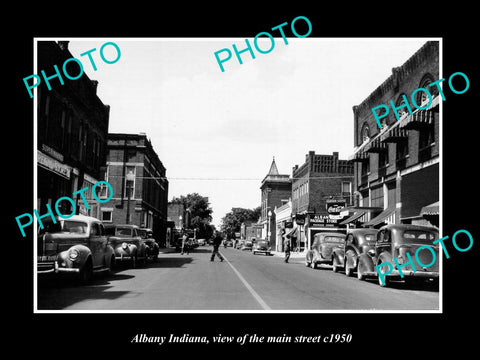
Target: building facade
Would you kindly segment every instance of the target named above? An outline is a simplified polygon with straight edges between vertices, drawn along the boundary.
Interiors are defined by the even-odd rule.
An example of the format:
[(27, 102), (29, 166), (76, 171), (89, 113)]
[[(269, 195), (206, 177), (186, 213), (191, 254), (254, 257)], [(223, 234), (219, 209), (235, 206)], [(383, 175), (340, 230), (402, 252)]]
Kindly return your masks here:
[(168, 183), (166, 176), (166, 170), (145, 134), (108, 134), (108, 147), (107, 166), (105, 178), (113, 188), (113, 197), (107, 206), (101, 207), (102, 221), (120, 224), (129, 223), (150, 228), (154, 231), (154, 236), (161, 246), (166, 246), (166, 223), (167, 219)]
[(300, 166), (295, 165), (292, 170), (292, 214), (297, 230), (292, 234), (295, 238), (294, 242), (300, 251), (310, 248), (311, 240), (315, 233), (322, 231), (332, 231), (340, 229), (339, 223), (345, 216), (343, 209), (352, 204), (353, 163), (349, 161), (339, 159), (338, 152), (334, 152), (330, 155), (319, 155), (310, 150), (305, 159), (305, 163)]
[[(354, 119), (354, 154), (350, 157), (354, 164), (354, 182), (356, 213), (357, 221), (364, 226), (378, 227), (388, 223), (438, 224), (439, 178), (439, 142), (440, 138), (439, 127), (439, 95), (436, 86), (431, 87), (427, 85), (439, 79), (439, 45), (437, 41), (429, 41), (401, 66), (392, 69), (392, 74), (360, 104), (353, 107)], [(389, 104), (390, 100), (395, 104), (400, 120), (396, 119), (394, 111), (384, 118), (381, 130), (377, 123), (371, 109), (381, 104)], [(417, 88), (428, 89), (432, 95), (432, 99), (423, 91), (417, 92), (412, 101), (411, 95)], [(425, 110), (420, 110), (412, 105), (413, 101)], [(410, 104), (411, 112), (405, 102), (406, 98)]]
[(292, 231), (293, 227), (292, 214), (292, 203), (290, 198), (287, 203), (281, 206), (274, 209), (275, 219), (275, 228), (276, 234), (275, 251), (284, 251), (284, 244), (285, 236)]
[(259, 222), (262, 226), (262, 234), (261, 238), (267, 240), (270, 246), (274, 249), (276, 245), (276, 223), (274, 209), (286, 204), (289, 200), (291, 196), (291, 180), (289, 175), (279, 174), (275, 161), (273, 158), (268, 174), (263, 179), (260, 187), (261, 193), (261, 214)]
[[(75, 213), (93, 216), (99, 218), (101, 205), (93, 198), (92, 187), (98, 181), (103, 180), (106, 165), (107, 139), (110, 108), (99, 99), (96, 93), (98, 82), (90, 79), (84, 73), (79, 79), (72, 81), (65, 78), (63, 86), (58, 78), (52, 77), (50, 91), (43, 82), (37, 88), (37, 208), (40, 214), (45, 213), (47, 203), (53, 209), (56, 200), (64, 196), (72, 197), (75, 202)], [(68, 47), (68, 41), (38, 41), (38, 69), (42, 69), (49, 77), (55, 74), (53, 66), (59, 64), (72, 57)], [(58, 208), (62, 214), (71, 214), (74, 208), (69, 201), (61, 201)], [(88, 190), (83, 193), (88, 203), (88, 209), (84, 204), (80, 194), (73, 196), (73, 192), (88, 187)], [(99, 191), (98, 198), (103, 197), (100, 193), (103, 189), (96, 187)]]

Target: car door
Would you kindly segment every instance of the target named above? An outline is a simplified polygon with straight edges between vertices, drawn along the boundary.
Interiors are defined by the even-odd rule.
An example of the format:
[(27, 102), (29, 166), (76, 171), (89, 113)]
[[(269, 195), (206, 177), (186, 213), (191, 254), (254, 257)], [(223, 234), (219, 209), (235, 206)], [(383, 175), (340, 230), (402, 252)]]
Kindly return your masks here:
[(92, 260), (94, 268), (99, 267), (103, 265), (103, 254), (105, 246), (106, 239), (104, 235), (102, 234), (102, 230), (99, 223), (93, 221), (90, 226), (90, 247), (92, 254)]

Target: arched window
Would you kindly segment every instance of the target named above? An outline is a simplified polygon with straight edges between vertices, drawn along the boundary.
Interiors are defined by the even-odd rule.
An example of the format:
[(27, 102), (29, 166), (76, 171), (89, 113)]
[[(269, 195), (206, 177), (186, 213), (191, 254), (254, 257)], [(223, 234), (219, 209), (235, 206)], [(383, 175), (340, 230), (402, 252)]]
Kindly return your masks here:
[(362, 127), (360, 136), (361, 138), (362, 143), (369, 140), (370, 138), (370, 131), (369, 127), (367, 123), (364, 123)]
[[(395, 107), (397, 108), (397, 113), (399, 118), (401, 119), (405, 114), (409, 114), (409, 113), (406, 106), (403, 105), (405, 105), (405, 101), (403, 95), (405, 95), (406, 94), (401, 94), (397, 100)], [(408, 100), (408, 97), (407, 98)], [(408, 105), (409, 107), (409, 104)], [(400, 107), (402, 108), (399, 108)]]
[[(428, 73), (422, 77), (422, 78), (419, 84), (419, 88), (423, 88), (429, 91), (432, 96), (433, 97), (437, 95), (438, 95), (438, 90), (437, 86), (434, 86), (430, 87), (429, 84), (433, 83), (434, 79), (432, 75)], [(429, 101), (428, 96), (424, 91), (420, 91), (416, 93), (416, 97), (415, 101), (420, 107), (423, 103)]]

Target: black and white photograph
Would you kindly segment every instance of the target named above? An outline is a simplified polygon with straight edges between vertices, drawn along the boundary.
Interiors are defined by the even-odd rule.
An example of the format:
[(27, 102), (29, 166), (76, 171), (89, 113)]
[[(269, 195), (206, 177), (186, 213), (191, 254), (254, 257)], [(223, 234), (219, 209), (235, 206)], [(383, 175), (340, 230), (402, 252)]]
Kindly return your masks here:
[[(441, 244), (433, 244), (440, 232), (441, 96), (438, 87), (441, 39), (407, 38), (311, 38), (292, 35), (286, 39), (265, 35), (254, 39), (36, 39), (39, 77), (26, 82), (30, 91), (36, 92), (37, 126), (37, 213), (53, 213), (39, 218), (37, 242), (37, 310), (84, 311), (337, 311), (440, 311)], [(291, 24), (303, 23), (308, 35), (312, 25), (308, 18), (300, 17)]]
[(477, 216), (475, 98), (478, 80), (471, 6), (430, 4), (400, 6), (394, 11), (371, 4), (343, 5), (341, 10), (279, 4), (265, 12), (239, 4), (225, 4), (214, 11), (212, 4), (185, 5), (180, 13), (159, 4), (103, 7), (84, 3), (56, 8), (53, 4), (32, 6), (30, 21), (23, 17), (21, 34), (9, 36), (5, 57), (15, 71), (5, 68), (6, 119), (4, 134), (12, 138), (5, 150), (8, 167), (15, 176), (5, 188), (9, 232), (3, 252), (13, 265), (4, 265), (5, 293), (12, 304), (4, 309), (15, 317), (6, 340), (15, 349), (31, 348), (41, 358), (65, 354), (114, 358), (172, 355), (219, 357), (256, 354), (310, 356), (382, 356), (387, 353), (410, 354), (413, 342), (418, 356), (437, 355), (447, 348), (473, 349), (475, 332), (464, 327), (476, 313)]

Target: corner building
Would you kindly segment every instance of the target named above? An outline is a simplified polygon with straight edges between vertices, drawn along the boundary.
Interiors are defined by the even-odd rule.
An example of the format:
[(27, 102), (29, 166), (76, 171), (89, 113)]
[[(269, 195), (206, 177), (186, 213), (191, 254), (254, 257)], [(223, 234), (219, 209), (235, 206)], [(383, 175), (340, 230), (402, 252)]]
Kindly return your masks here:
[(144, 133), (137, 134), (109, 133), (108, 138), (108, 149), (106, 179), (113, 188), (113, 196), (108, 205), (101, 208), (101, 221), (108, 223), (123, 224), (128, 223), (153, 229), (154, 237), (161, 246), (166, 247), (166, 230), (168, 195), (168, 181), (166, 177), (166, 170), (147, 137)]
[[(401, 66), (392, 69), (392, 74), (360, 104), (353, 107), (354, 119), (354, 153), (350, 158), (354, 163), (354, 191), (356, 210), (352, 219), (359, 220), (358, 224), (369, 227), (379, 227), (385, 224), (402, 223), (432, 225), (438, 226), (439, 206), (439, 151), (440, 147), (439, 120), (439, 96), (437, 87), (427, 85), (439, 79), (439, 42), (429, 41)], [(418, 87), (428, 89), (432, 95), (431, 105), (427, 109), (419, 110), (412, 104), (411, 95)], [(390, 110), (380, 129), (371, 109), (381, 104), (389, 105)], [(416, 93), (415, 103), (422, 107), (428, 105), (429, 99), (423, 90)], [(389, 104), (391, 99), (395, 105), (401, 120), (396, 119), (394, 111)], [(403, 94), (408, 99), (412, 114), (404, 106)]]

